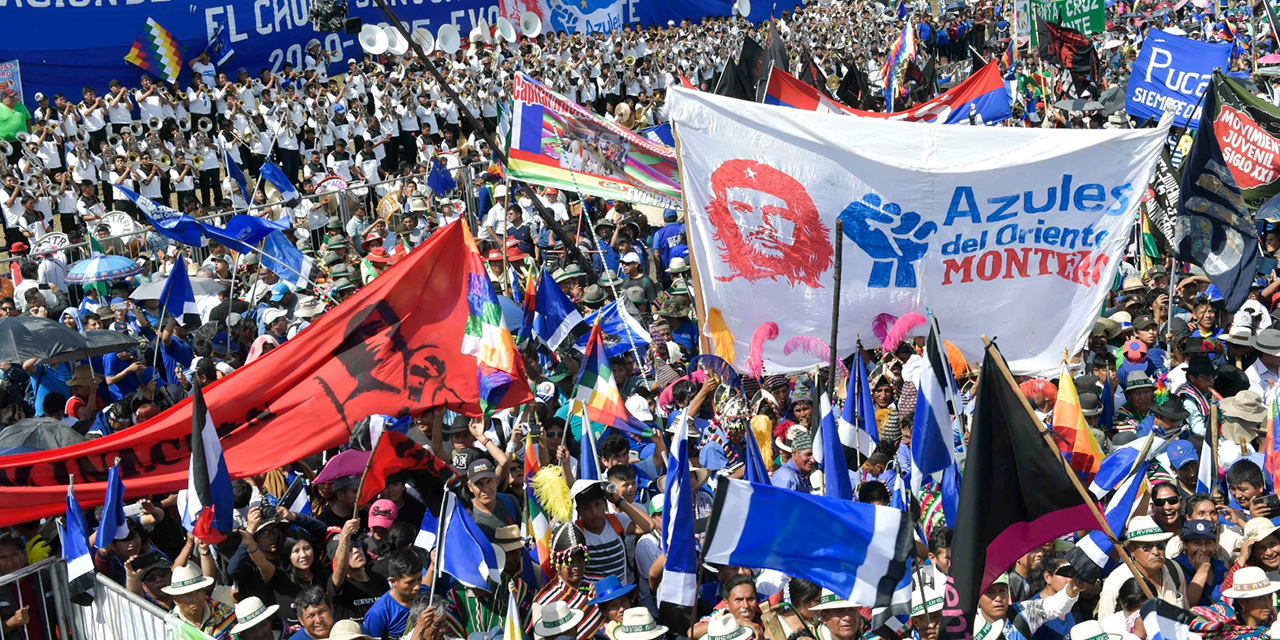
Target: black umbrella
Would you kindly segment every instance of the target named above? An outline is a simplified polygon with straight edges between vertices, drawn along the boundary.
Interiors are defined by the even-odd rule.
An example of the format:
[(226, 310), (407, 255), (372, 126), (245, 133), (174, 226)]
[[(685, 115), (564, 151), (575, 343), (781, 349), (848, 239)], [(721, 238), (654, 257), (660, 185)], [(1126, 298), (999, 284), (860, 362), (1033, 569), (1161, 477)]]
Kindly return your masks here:
[(1103, 105), (1096, 101), (1081, 99), (1065, 99), (1059, 101), (1052, 106), (1057, 109), (1069, 111), (1095, 111), (1103, 109)]
[(1103, 113), (1109, 116), (1125, 107), (1126, 99), (1125, 85), (1113, 85), (1104, 91), (1099, 100), (1103, 107)]
[(52, 319), (29, 316), (0, 318), (0, 362), (13, 363), (22, 363), (33, 357), (43, 361), (65, 353), (85, 349), (87, 345), (85, 338), (76, 331)]
[(85, 333), (84, 337), (86, 344), (84, 348), (65, 352), (45, 360), (45, 364), (52, 364), (82, 360), (95, 356), (126, 351), (139, 345), (138, 339), (118, 331), (106, 330), (93, 330)]
[(228, 300), (220, 303), (211, 310), (209, 316), (209, 323), (214, 324), (225, 321), (229, 312), (244, 314), (251, 307), (247, 302), (240, 300)]
[(41, 417), (24, 419), (0, 431), (0, 450), (9, 448), (18, 447), (30, 450), (46, 451), (85, 442), (87, 438), (61, 422), (50, 418)]

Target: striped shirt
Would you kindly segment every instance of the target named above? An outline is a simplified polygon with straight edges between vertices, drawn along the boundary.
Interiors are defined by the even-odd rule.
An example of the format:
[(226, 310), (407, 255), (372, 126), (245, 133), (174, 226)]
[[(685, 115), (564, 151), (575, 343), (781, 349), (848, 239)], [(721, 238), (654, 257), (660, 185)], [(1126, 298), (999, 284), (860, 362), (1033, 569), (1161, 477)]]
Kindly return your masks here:
[(578, 522), (584, 534), (587, 550), (587, 562), (584, 583), (592, 584), (608, 575), (616, 576), (623, 586), (633, 584), (635, 580), (630, 569), (624, 539), (625, 531), (631, 523), (630, 517), (625, 513), (607, 514), (605, 525), (600, 533), (594, 533)]
[(502, 627), (507, 616), (509, 585), (514, 585), (514, 591), (521, 620), (528, 620), (531, 607), (531, 593), (527, 585), (516, 577), (509, 582), (505, 582), (490, 593), (459, 586), (451, 590), (446, 597), (449, 617), (446, 623), (451, 629), (451, 635), (464, 638), (478, 632), (483, 632)]
[[(558, 578), (547, 584), (535, 595), (534, 602), (541, 605), (545, 605), (556, 601), (564, 601), (571, 608), (583, 611), (585, 615), (583, 619), (574, 630), (573, 635), (579, 640), (586, 640), (596, 633), (604, 624), (604, 618), (596, 605), (590, 604), (591, 592), (589, 587), (573, 588)], [(530, 631), (534, 622), (531, 615), (526, 622), (526, 631)]]
[[(236, 621), (233, 608), (225, 604), (217, 602), (206, 596), (206, 604), (205, 617), (199, 626), (200, 630), (216, 640), (230, 640), (232, 636), (230, 630)], [(187, 624), (191, 623), (177, 610), (176, 605), (171, 615), (177, 620)]]

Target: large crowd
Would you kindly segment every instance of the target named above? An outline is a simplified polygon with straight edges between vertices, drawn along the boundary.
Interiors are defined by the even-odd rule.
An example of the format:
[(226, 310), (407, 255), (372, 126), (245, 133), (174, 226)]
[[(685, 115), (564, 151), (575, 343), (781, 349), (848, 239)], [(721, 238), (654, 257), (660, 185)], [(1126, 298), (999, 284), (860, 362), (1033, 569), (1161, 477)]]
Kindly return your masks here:
[[(750, 430), (775, 486), (820, 494), (822, 481), (813, 455), (817, 382), (807, 374), (744, 376), (741, 391), (688, 363), (701, 352), (683, 211), (653, 211), (549, 188), (521, 191), (508, 184), (478, 125), (493, 135), (518, 70), (624, 127), (638, 131), (664, 122), (663, 93), (684, 78), (710, 91), (746, 36), (765, 41), (769, 25), (721, 18), (603, 34), (555, 34), (431, 56), (464, 105), (455, 105), (412, 54), (336, 60), (311, 42), (303, 69), (217, 69), (205, 55), (190, 59), (180, 87), (143, 77), (139, 86), (86, 87), (81, 95), (35, 95), (35, 106), (4, 95), (0, 124), (24, 119), (8, 143), (0, 201), (15, 279), (1, 279), (0, 315), (53, 318), (77, 331), (116, 330), (137, 338), (139, 347), (80, 363), (0, 362), (0, 432), (25, 420), (48, 419), (91, 439), (129, 430), (306, 331), (308, 323), (364, 286), (444, 225), (466, 215), (497, 290), (518, 304), (528, 272), (544, 269), (584, 315), (616, 299), (648, 330), (648, 349), (610, 357), (609, 365), (630, 414), (646, 426), (645, 437), (610, 429), (586, 439), (581, 418), (570, 411), (581, 353), (568, 345), (553, 358), (525, 345), (525, 365), (537, 402), (483, 421), (436, 409), (414, 417), (407, 436), (447, 462), (461, 480), (465, 508), (495, 548), (503, 579), (489, 590), (464, 585), (434, 569), (438, 558), (417, 545), (427, 489), (395, 475), (372, 505), (357, 505), (358, 474), (325, 474), (338, 449), (233, 482), (236, 534), (213, 549), (182, 528), (178, 494), (153, 495), (130, 505), (126, 533), (94, 531), (93, 558), (99, 573), (216, 639), (494, 638), (514, 601), (528, 635), (543, 638), (773, 640), (938, 637), (953, 532), (937, 508), (923, 512), (911, 611), (906, 626), (869, 628), (872, 613), (809, 581), (743, 567), (704, 564), (692, 628), (658, 624), (665, 552), (661, 537), (668, 450), (679, 416), (689, 416), (694, 510), (701, 521), (712, 512), (714, 477), (744, 478)], [(1261, 273), (1245, 307), (1230, 315), (1203, 273), (1157, 258), (1154, 267), (1128, 263), (1085, 347), (1070, 359), (1080, 406), (1105, 454), (1155, 433), (1175, 440), (1149, 471), (1142, 504), (1117, 534), (1138, 575), (1114, 556), (1100, 574), (1081, 568), (1074, 536), (1055, 540), (1024, 556), (980, 596), (976, 634), (985, 640), (1152, 639), (1139, 613), (1149, 594), (1194, 612), (1193, 630), (1207, 638), (1265, 638), (1276, 619), (1275, 594), (1280, 591), (1280, 508), (1264, 456), (1269, 409), (1280, 393), (1280, 327), (1271, 316), (1280, 288), (1276, 271)], [(933, 68), (959, 81), (976, 60), (1001, 56), (1012, 38), (1012, 5), (987, 2), (931, 14), (928, 6), (836, 1), (782, 12), (776, 22), (798, 77), (810, 61), (828, 77), (843, 79), (857, 69), (877, 88), (885, 58), (908, 20)], [(1131, 126), (1122, 113), (1058, 111), (1057, 98), (1092, 97), (1123, 83), (1148, 28), (1177, 26), (1197, 39), (1237, 39), (1239, 70), (1276, 45), (1266, 26), (1251, 38), (1248, 14), (1209, 14), (1194, 1), (1177, 6), (1120, 0), (1108, 9), (1108, 32), (1094, 37), (1104, 72), (1082, 87), (1023, 47), (1009, 76), (1018, 80), (1012, 126)], [(922, 343), (907, 342), (893, 350), (866, 350), (879, 444), (862, 465), (856, 500), (888, 506), (902, 481), (917, 399), (910, 372), (918, 368)], [(170, 243), (114, 184), (200, 219), (240, 211), (287, 224), (299, 250), (315, 259), (306, 285), (214, 242), (198, 248)], [(553, 523), (549, 579), (527, 565), (525, 439), (530, 433), (541, 466), (556, 469), (574, 517)], [(0, 638), (55, 638), (35, 583), (26, 578), (0, 586)], [(216, 287), (198, 296), (199, 322), (178, 322), (135, 290), (165, 279), (179, 257)], [(52, 520), (20, 524), (0, 534), (0, 577), (59, 553)], [(92, 286), (67, 283), (68, 265), (97, 253), (127, 256), (143, 266), (138, 275)], [(1021, 390), (1050, 424), (1061, 379), (1023, 379)], [(1197, 493), (1201, 444), (1216, 435), (1218, 492)], [(257, 177), (269, 158), (304, 195), (295, 207)], [(435, 194), (426, 176), (435, 157), (460, 178), (453, 192)], [(977, 366), (953, 360), (966, 414)], [(589, 258), (594, 279), (571, 258), (552, 222)], [(584, 454), (600, 460), (601, 480), (576, 479)], [(251, 177), (246, 194), (226, 170), (228, 158)], [(1280, 229), (1260, 241), (1265, 256), (1280, 255)], [(916, 502), (936, 502), (940, 488), (928, 482)], [(397, 205), (389, 217), (376, 209), (389, 193)], [(303, 487), (301, 499), (285, 503), (291, 487)], [(910, 94), (933, 95), (914, 79)], [(316, 190), (336, 176), (342, 187)], [(540, 217), (533, 196), (553, 215)]]

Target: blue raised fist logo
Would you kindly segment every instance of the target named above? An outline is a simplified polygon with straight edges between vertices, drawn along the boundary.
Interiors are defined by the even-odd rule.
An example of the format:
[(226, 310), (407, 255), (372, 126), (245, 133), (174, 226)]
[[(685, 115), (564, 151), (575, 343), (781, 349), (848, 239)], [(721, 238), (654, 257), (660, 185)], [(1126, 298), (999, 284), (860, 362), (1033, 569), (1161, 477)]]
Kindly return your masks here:
[(913, 211), (905, 212), (895, 203), (882, 203), (879, 195), (868, 194), (846, 206), (839, 216), (843, 223), (843, 233), (874, 260), (867, 286), (874, 288), (888, 288), (892, 279), (895, 287), (914, 288), (918, 286), (913, 263), (921, 258), (928, 250), (927, 238), (938, 230), (935, 222), (921, 223), (921, 216)]

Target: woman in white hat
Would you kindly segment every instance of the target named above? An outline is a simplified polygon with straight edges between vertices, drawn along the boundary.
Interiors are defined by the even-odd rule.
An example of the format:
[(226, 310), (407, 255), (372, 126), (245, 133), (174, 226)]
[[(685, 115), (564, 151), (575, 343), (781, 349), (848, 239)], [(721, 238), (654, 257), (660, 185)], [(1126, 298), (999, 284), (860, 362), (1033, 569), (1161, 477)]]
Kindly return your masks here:
[(566, 607), (574, 609), (581, 613), (572, 629), (572, 633), (554, 635), (573, 635), (581, 640), (585, 640), (595, 634), (604, 624), (604, 620), (598, 608), (590, 603), (590, 596), (582, 590), (586, 566), (586, 546), (585, 537), (580, 529), (572, 523), (562, 523), (553, 532), (550, 552), (552, 565), (557, 573), (534, 597), (535, 606), (541, 605), (545, 608), (561, 601)]
[[(1139, 571), (1154, 586), (1158, 597), (1181, 608), (1186, 606), (1183, 591), (1185, 585), (1181, 571), (1171, 571), (1165, 553), (1168, 541), (1174, 534), (1165, 531), (1148, 515), (1132, 517), (1124, 533), (1124, 544)], [(1117, 611), (1117, 598), (1120, 586), (1133, 575), (1128, 571), (1114, 571), (1104, 580), (1098, 606), (1098, 617), (1105, 617)]]
[(1264, 572), (1273, 580), (1280, 580), (1280, 528), (1263, 516), (1249, 519), (1244, 528), (1244, 536), (1234, 564), (1228, 571), (1222, 582), (1223, 596), (1238, 581), (1237, 574), (1247, 568), (1256, 568)]
[(1230, 600), (1230, 605), (1221, 603), (1206, 607), (1196, 607), (1191, 610), (1196, 616), (1191, 628), (1202, 635), (1205, 640), (1215, 640), (1219, 638), (1269, 637), (1267, 630), (1276, 618), (1276, 610), (1272, 595), (1280, 590), (1280, 582), (1273, 582), (1260, 567), (1243, 567), (1234, 574), (1235, 581), (1230, 588), (1222, 590), (1222, 598)]

